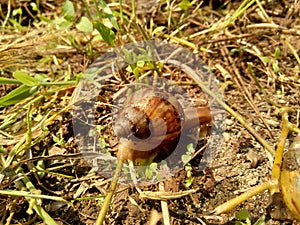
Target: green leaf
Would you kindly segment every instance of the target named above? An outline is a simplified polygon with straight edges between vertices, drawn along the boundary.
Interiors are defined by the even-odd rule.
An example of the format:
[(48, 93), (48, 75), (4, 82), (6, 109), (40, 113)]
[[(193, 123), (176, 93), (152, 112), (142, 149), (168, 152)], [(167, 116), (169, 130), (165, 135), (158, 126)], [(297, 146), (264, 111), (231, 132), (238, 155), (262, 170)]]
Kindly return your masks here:
[(270, 58), (266, 56), (263, 56), (262, 59), (265, 64), (270, 62)]
[(17, 103), (26, 98), (32, 95), (38, 90), (38, 86), (29, 87), (31, 86), (22, 85), (1, 98), (0, 99), (0, 108), (11, 105)]
[(1, 144), (0, 147), (0, 154), (7, 154), (7, 152), (6, 148), (4, 148)]
[(279, 67), (277, 61), (273, 63), (272, 64), (272, 68), (274, 72), (274, 73), (278, 73), (279, 71)]
[(178, 5), (181, 9), (185, 10), (189, 9), (192, 5), (190, 1), (188, 0), (185, 0), (181, 1)]
[(23, 83), (19, 81), (14, 79), (4, 78), (0, 77), (0, 84), (21, 84)]
[(133, 69), (133, 73), (137, 79), (139, 76), (139, 69), (140, 68), (136, 67)]
[(190, 163), (188, 163), (185, 167), (185, 171), (191, 171), (192, 169), (192, 167)]
[(151, 171), (155, 171), (157, 168), (157, 163), (154, 162), (150, 164), (149, 168)]
[(248, 48), (246, 47), (248, 46), (243, 46), (239, 48), (235, 48), (231, 49), (232, 54), (233, 53), (242, 51)]
[(189, 143), (187, 146), (187, 150), (189, 155), (193, 154), (195, 151), (194, 146), (193, 148), (193, 143)]
[(143, 50), (138, 49), (140, 50), (140, 53), (135, 57), (135, 61), (133, 62), (142, 61), (146, 61), (144, 62), (148, 61), (151, 61), (151, 57), (150, 57), (149, 53)]
[(37, 4), (33, 2), (31, 2), (30, 5), (32, 9), (33, 10), (37, 12), (38, 12), (39, 8)]
[(182, 155), (181, 157), (182, 161), (184, 164), (188, 162), (191, 158), (191, 156), (189, 155)]
[(240, 210), (240, 211), (236, 213), (236, 218), (239, 220), (245, 220), (249, 218), (249, 214), (248, 210), (244, 209)]
[(86, 32), (92, 32), (93, 30), (93, 25), (88, 18), (83, 16), (80, 21), (76, 26), (76, 27), (79, 31)]
[(74, 18), (75, 12), (73, 3), (71, 1), (67, 0), (64, 4), (61, 9), (62, 10), (62, 14), (65, 19), (71, 22), (75, 19)]
[(240, 221), (236, 221), (235, 224), (236, 225), (248, 225)]
[(109, 20), (113, 26), (116, 30), (119, 30), (119, 27), (116, 19), (114, 15), (113, 14), (113, 13), (109, 7), (105, 2), (106, 1), (100, 0), (99, 1), (100, 3), (104, 13), (106, 14), (106, 16)]
[(276, 61), (279, 57), (280, 55), (280, 48), (277, 47), (275, 50), (275, 52), (274, 57)]
[(39, 85), (39, 81), (36, 79), (28, 75), (27, 73), (17, 70), (13, 75), (16, 79), (25, 85), (28, 86), (32, 87), (33, 86), (37, 86)]
[(59, 19), (55, 20), (55, 22), (58, 26), (59, 25), (60, 28), (67, 28), (73, 25), (73, 22), (67, 20), (63, 18), (57, 18)]
[(124, 48), (123, 51), (123, 53), (125, 57), (125, 62), (131, 65), (132, 64), (134, 64), (136, 59), (136, 54), (134, 52), (130, 52), (130, 51)]
[(95, 27), (101, 35), (104, 41), (112, 46), (114, 45), (115, 36), (114, 32), (107, 27), (102, 23), (97, 22), (95, 25)]
[(193, 183), (193, 179), (186, 179), (185, 181), (185, 185), (187, 188), (191, 186)]
[(35, 77), (36, 81), (37, 79), (39, 83), (43, 83), (49, 81), (49, 80), (46, 74), (36, 74)]
[(49, 24), (52, 24), (52, 20), (48, 18), (45, 16), (38, 14), (37, 16), (39, 19), (40, 20)]
[(144, 67), (145, 63), (145, 61), (137, 61), (137, 67), (141, 67), (140, 68)]
[(158, 33), (158, 34), (162, 33), (165, 28), (166, 30), (166, 27), (164, 26), (159, 26), (157, 27), (153, 30), (152, 35), (154, 35)]

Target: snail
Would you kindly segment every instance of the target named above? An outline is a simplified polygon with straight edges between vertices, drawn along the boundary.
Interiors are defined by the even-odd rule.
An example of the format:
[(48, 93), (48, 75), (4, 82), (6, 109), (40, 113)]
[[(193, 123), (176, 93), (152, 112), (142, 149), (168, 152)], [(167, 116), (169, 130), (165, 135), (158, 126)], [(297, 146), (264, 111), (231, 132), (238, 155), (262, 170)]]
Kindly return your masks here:
[(300, 133), (295, 138), (293, 142), (284, 156), (283, 160), (282, 169), (280, 177), (280, 184), (282, 192), (283, 199), (287, 207), (291, 212), (296, 219), (300, 220), (300, 163)]
[(191, 108), (184, 109), (180, 102), (173, 96), (169, 93), (153, 88), (145, 88), (134, 92), (127, 98), (123, 105), (123, 107), (118, 113), (114, 121), (114, 130), (119, 139), (120, 144), (117, 154), (117, 158), (123, 161), (126, 160), (136, 161), (141, 160), (152, 161), (156, 162), (166, 158), (173, 152), (176, 147), (183, 132), (196, 127), (200, 124), (210, 123), (212, 119), (211, 111), (209, 107), (200, 108), (196, 110)]

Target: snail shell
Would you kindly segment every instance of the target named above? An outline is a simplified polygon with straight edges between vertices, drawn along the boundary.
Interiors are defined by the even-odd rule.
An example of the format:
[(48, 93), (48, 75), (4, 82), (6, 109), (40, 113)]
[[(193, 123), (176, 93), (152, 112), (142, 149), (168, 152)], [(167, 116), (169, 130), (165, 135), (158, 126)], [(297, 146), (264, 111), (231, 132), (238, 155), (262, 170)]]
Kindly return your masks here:
[(115, 120), (114, 129), (116, 134), (120, 139), (120, 144), (117, 157), (122, 160), (151, 159), (149, 158), (155, 158), (159, 150), (164, 155), (163, 158), (167, 157), (172, 151), (171, 150), (177, 145), (181, 132), (183, 117), (183, 110), (181, 106), (175, 98), (166, 92), (160, 92), (150, 88), (142, 89), (131, 94), (124, 103), (124, 107), (119, 113)]
[(300, 133), (295, 138), (293, 142), (284, 156), (280, 180), (281, 189), (282, 193), (283, 199), (288, 209), (290, 210), (294, 217), (300, 220)]
[(123, 109), (118, 114), (114, 122), (114, 130), (120, 141), (119, 148), (117, 154), (117, 158), (121, 160), (146, 160), (158, 162), (167, 157), (173, 152), (177, 145), (182, 131), (192, 128), (199, 125), (199, 121), (202, 123), (211, 122), (210, 108), (204, 108), (199, 115), (193, 116), (187, 116), (192, 114), (190, 113), (184, 114), (189, 111), (189, 109), (185, 110), (183, 108), (176, 98), (167, 92), (162, 92), (153, 88), (145, 88), (137, 91), (130, 95), (124, 103)]

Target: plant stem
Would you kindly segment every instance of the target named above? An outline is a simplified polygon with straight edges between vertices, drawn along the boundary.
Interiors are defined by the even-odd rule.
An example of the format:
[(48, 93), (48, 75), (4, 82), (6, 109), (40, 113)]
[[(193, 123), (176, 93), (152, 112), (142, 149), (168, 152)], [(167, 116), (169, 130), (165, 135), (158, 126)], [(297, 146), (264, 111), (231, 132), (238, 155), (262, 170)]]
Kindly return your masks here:
[(119, 4), (120, 10), (120, 24), (121, 26), (120, 27), (122, 28), (124, 24), (123, 11), (123, 7), (122, 0), (120, 0)]
[[(279, 139), (277, 146), (274, 162), (272, 170), (272, 177), (273, 177), (278, 180), (279, 180), (281, 172), (281, 168), (283, 156), (284, 149), (285, 147), (285, 143), (290, 130), (289, 128), (288, 113), (288, 109), (283, 109), (282, 118), (282, 123), (283, 121), (281, 133)], [(271, 194), (274, 194), (276, 192), (280, 192), (279, 187), (279, 186), (272, 188), (270, 191)]]
[(110, 185), (110, 189), (106, 196), (102, 207), (100, 211), (97, 219), (95, 225), (102, 225), (104, 221), (106, 213), (108, 209), (112, 199), (114, 193), (116, 188), (119, 176), (119, 174), (121, 171), (123, 163), (122, 160), (118, 160), (117, 163), (117, 165), (114, 176), (113, 177)]
[(132, 0), (131, 4), (132, 2), (132, 16), (131, 21), (135, 22), (136, 20), (136, 4), (135, 0)]
[(247, 191), (239, 196), (236, 197), (230, 200), (215, 208), (213, 211), (214, 214), (218, 215), (220, 214), (229, 212), (238, 205), (252, 197), (266, 190), (273, 188), (274, 186), (278, 186), (278, 180), (274, 179), (272, 179), (262, 184), (256, 186)]

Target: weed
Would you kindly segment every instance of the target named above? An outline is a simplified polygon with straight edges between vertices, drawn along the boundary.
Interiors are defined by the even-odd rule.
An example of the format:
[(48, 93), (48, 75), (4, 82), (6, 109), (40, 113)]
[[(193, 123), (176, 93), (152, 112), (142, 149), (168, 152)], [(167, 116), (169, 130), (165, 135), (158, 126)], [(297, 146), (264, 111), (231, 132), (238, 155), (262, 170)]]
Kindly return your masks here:
[(236, 220), (238, 220), (234, 223), (237, 225), (265, 225), (265, 216), (260, 217), (256, 222), (252, 224), (251, 222), (250, 215), (249, 211), (245, 209), (244, 209), (240, 210), (240, 211), (236, 213)]

